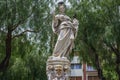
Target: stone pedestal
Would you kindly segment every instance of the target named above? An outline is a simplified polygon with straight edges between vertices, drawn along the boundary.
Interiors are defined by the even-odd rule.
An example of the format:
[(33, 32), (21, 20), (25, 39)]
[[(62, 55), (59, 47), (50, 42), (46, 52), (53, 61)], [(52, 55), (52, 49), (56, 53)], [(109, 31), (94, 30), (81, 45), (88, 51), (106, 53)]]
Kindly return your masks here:
[(48, 80), (69, 80), (70, 72), (70, 61), (65, 57), (58, 57), (50, 56), (47, 61), (46, 74), (47, 72)]

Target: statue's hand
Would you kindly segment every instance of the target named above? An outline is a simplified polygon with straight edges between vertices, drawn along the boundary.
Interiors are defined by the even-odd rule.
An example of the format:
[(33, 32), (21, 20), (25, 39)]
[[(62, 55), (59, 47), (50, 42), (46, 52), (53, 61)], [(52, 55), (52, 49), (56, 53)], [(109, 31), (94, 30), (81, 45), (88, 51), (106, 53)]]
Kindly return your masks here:
[(77, 24), (78, 26), (79, 23), (77, 19), (75, 17), (73, 20), (73, 24)]

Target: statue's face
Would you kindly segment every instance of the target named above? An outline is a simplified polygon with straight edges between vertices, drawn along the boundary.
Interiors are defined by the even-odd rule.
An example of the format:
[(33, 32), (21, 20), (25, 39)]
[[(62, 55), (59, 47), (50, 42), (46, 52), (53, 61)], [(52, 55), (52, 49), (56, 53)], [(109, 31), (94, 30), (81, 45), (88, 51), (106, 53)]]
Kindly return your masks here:
[(64, 5), (60, 5), (62, 6), (59, 6), (59, 9), (60, 13), (64, 13), (65, 12), (65, 8)]
[(58, 77), (60, 77), (62, 74), (63, 69), (62, 65), (56, 65), (55, 67), (55, 71)]

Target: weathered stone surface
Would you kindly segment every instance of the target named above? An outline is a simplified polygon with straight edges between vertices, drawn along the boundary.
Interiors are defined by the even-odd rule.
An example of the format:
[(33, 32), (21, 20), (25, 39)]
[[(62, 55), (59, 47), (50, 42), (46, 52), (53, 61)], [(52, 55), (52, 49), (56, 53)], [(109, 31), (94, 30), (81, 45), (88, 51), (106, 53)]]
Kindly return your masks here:
[(47, 62), (47, 64), (46, 71), (48, 76), (48, 80), (69, 80), (70, 70), (70, 61), (65, 57), (58, 57), (50, 56)]

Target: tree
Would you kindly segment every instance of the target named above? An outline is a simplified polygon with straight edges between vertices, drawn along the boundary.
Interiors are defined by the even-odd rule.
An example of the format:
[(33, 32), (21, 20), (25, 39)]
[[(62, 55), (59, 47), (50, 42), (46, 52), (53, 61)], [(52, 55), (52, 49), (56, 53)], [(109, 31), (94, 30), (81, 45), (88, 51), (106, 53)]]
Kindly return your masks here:
[(36, 79), (40, 79), (42, 80), (43, 78), (47, 80), (45, 69), (46, 64), (46, 60), (50, 49), (49, 44), (52, 37), (51, 36), (51, 25), (50, 27), (51, 21), (51, 17), (49, 7), (48, 5), (49, 1), (45, 0), (39, 0), (35, 1), (31, 0), (28, 1), (28, 0), (23, 1), (19, 0), (7, 0), (2, 2), (1, 1), (0, 10), (0, 34), (0, 44), (1, 42), (0, 49), (0, 62), (1, 60), (0, 69), (0, 78), (2, 80), (9, 80), (7, 79), (15, 80), (19, 80), (17, 79), (24, 80), (28, 79), (31, 80)]
[[(117, 27), (120, 25), (119, 18), (120, 17), (118, 8), (119, 6), (119, 1), (115, 0), (106, 0), (102, 1), (102, 0), (97, 1), (89, 0), (91, 1), (85, 0), (81, 0), (83, 1), (79, 1), (74, 5), (74, 2), (70, 2), (73, 3), (74, 9), (72, 12), (73, 12), (76, 10), (80, 24), (79, 29), (78, 35), (79, 34), (76, 41), (76, 49), (79, 49), (81, 54), (79, 55), (82, 56), (83, 60), (88, 63), (91, 62), (97, 70), (98, 71), (98, 75), (101, 80), (108, 80), (106, 79), (113, 80), (113, 79), (115, 80), (119, 77), (119, 72), (120, 72), (118, 67), (120, 62), (118, 58), (120, 53), (119, 52), (119, 48), (116, 49), (116, 46), (119, 46), (119, 35), (118, 35), (120, 31), (119, 31), (120, 29)], [(113, 77), (106, 77), (105, 72), (106, 74), (106, 70), (108, 72), (112, 71), (113, 74), (111, 76)], [(117, 77), (115, 77), (117, 73), (118, 75)], [(77, 3), (77, 6), (74, 6), (76, 5)], [(115, 69), (116, 66), (116, 71)], [(116, 54), (116, 58), (115, 56)]]
[[(45, 23), (43, 23), (43, 21), (46, 17), (47, 18), (45, 13), (47, 13), (47, 10), (44, 9), (44, 7), (47, 7), (48, 3), (48, 1), (46, 0), (41, 0), (35, 1), (29, 0), (29, 1), (13, 0), (7, 0), (2, 2), (1, 1), (0, 10), (1, 12), (0, 13), (1, 17), (0, 15), (0, 30), (2, 34), (1, 35), (3, 39), (3, 40), (1, 38), (1, 42), (2, 40), (4, 42), (5, 40), (5, 45), (3, 44), (5, 51), (5, 57), (0, 64), (0, 71), (5, 71), (8, 66), (11, 55), (13, 49), (12, 48), (13, 39), (21, 36), (28, 32), (39, 32)], [(2, 49), (2, 46), (1, 47)]]

